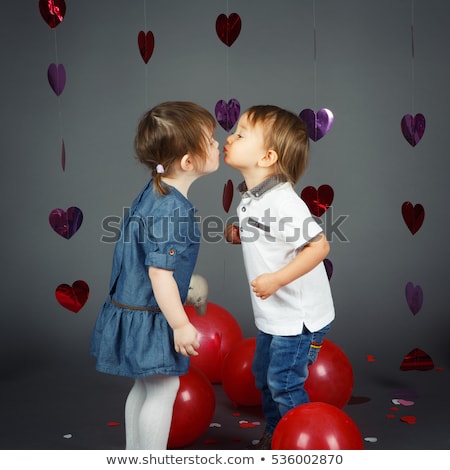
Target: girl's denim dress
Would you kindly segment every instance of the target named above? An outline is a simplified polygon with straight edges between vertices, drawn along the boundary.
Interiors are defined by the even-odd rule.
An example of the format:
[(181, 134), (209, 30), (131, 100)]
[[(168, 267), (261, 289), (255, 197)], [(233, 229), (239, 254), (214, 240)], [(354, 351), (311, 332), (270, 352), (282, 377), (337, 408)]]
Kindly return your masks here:
[(110, 292), (97, 319), (91, 340), (90, 353), (97, 358), (96, 367), (98, 371), (135, 378), (139, 378), (155, 374), (182, 375), (188, 371), (189, 359), (174, 351), (173, 332), (159, 308), (154, 295), (148, 272), (150, 266), (171, 270), (177, 283), (181, 300), (184, 304), (188, 292), (190, 280), (197, 258), (201, 238), (195, 208), (182, 194), (172, 187), (168, 195), (160, 195), (153, 187), (152, 179), (134, 201), (122, 224), (120, 238), (115, 247), (110, 285)]

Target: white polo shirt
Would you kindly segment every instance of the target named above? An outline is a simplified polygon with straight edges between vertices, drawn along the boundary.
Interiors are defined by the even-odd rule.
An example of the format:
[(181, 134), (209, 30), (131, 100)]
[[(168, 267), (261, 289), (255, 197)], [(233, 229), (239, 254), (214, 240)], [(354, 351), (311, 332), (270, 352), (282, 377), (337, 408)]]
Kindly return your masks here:
[[(247, 190), (245, 182), (238, 187), (243, 197), (237, 209), (240, 226), (240, 234), (246, 271), (249, 283), (261, 274), (277, 271), (294, 259), (302, 247), (323, 231), (312, 216), (307, 206), (294, 190), (291, 184), (273, 176), (251, 190)], [(278, 290), (266, 300), (262, 300), (256, 296), (250, 287), (250, 291), (256, 326), (259, 330), (271, 335), (288, 336), (300, 334), (304, 325), (312, 332), (318, 331), (332, 321), (335, 315), (330, 286), (324, 264), (320, 263), (311, 271)]]

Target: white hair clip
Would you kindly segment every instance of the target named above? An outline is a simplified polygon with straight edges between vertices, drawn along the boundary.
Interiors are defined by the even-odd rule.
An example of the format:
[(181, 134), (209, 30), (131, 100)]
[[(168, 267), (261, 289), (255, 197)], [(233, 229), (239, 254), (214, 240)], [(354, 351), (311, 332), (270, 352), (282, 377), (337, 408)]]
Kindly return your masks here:
[(156, 172), (159, 174), (164, 174), (165, 170), (164, 171), (164, 166), (161, 164), (157, 164), (156, 168)]

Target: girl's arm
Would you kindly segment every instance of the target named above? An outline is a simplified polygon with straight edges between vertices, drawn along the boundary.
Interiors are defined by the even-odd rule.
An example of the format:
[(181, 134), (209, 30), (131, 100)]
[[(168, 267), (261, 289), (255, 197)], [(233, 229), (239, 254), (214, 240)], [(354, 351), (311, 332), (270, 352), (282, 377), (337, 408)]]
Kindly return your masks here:
[(250, 283), (256, 296), (264, 300), (268, 298), (280, 288), (288, 284), (307, 273), (323, 261), (328, 254), (330, 249), (329, 244), (323, 233), (320, 234), (304, 246), (294, 259), (289, 263), (278, 271), (271, 273), (266, 273), (259, 276)]
[(161, 310), (172, 329), (174, 333), (174, 347), (177, 352), (189, 357), (198, 355), (196, 349), (200, 346), (198, 338), (198, 332), (189, 320), (181, 301), (177, 284), (173, 276), (173, 272), (168, 270), (154, 267), (149, 267), (149, 277), (152, 285), (156, 300)]

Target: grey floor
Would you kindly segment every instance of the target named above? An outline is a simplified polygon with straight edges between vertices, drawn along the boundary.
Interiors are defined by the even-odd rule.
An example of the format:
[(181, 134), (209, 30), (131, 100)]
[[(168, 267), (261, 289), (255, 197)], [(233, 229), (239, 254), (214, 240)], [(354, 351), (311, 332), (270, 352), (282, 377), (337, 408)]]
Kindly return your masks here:
[[(95, 372), (91, 359), (54, 364), (47, 361), (27, 357), (15, 359), (14, 367), (3, 367), (0, 379), (0, 449), (123, 449), (125, 436), (123, 406), (132, 381)], [(450, 449), (450, 380), (448, 368), (438, 367), (429, 371), (401, 371), (376, 362), (364, 364), (356, 373), (352, 399), (344, 409), (357, 425), (364, 440), (365, 449)], [(193, 449), (243, 449), (263, 433), (264, 420), (259, 407), (244, 407), (234, 408), (219, 383), (213, 386), (216, 398), (216, 408), (212, 423), (198, 439), (186, 448)], [(401, 399), (401, 404), (394, 404), (395, 399)]]

